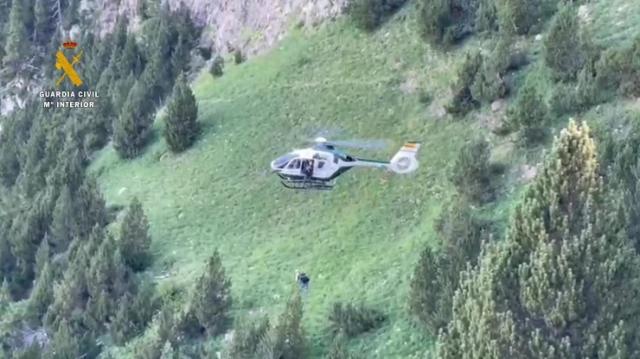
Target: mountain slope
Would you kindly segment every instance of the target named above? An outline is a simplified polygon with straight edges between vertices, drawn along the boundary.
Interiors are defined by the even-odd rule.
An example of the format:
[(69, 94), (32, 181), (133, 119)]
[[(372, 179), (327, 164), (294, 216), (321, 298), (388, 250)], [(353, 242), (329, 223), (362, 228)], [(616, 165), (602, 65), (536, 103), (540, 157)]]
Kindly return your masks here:
[[(155, 262), (153, 270), (163, 285), (189, 286), (214, 248), (218, 248), (233, 283), (236, 315), (265, 311), (273, 316), (281, 310), (294, 284), (294, 270), (301, 269), (311, 275), (311, 291), (305, 302), (305, 326), (312, 342), (314, 358), (321, 357), (327, 343), (327, 313), (334, 300), (363, 301), (390, 316), (383, 328), (352, 342), (366, 358), (423, 358), (426, 342), (432, 340), (416, 333), (406, 309), (408, 280), (424, 242), (436, 242), (431, 228), (441, 206), (453, 192), (446, 177), (459, 147), (472, 136), (488, 134), (481, 121), (450, 121), (441, 117), (441, 105), (448, 97), (455, 70), (467, 49), (485, 45), (483, 41), (471, 39), (465, 47), (446, 53), (432, 50), (417, 37), (412, 10), (406, 9), (372, 36), (357, 31), (344, 18), (313, 31), (293, 30), (285, 41), (270, 53), (238, 66), (229, 66), (224, 77), (217, 79), (202, 73), (193, 84), (205, 132), (193, 148), (181, 155), (169, 154), (163, 139), (157, 139), (138, 160), (120, 161), (110, 147), (102, 151), (92, 165), (109, 204), (126, 204), (135, 195), (141, 200), (150, 219)], [(413, 176), (390, 176), (377, 170), (354, 170), (341, 177), (334, 191), (318, 193), (286, 191), (268, 171), (269, 161), (321, 130), (337, 133), (340, 138), (388, 138), (394, 146), (379, 152), (355, 151), (363, 157), (390, 158), (405, 139), (422, 141), (421, 168)], [(492, 138), (495, 158), (511, 165), (498, 202), (488, 208), (488, 216), (503, 219), (520, 187), (512, 171), (531, 154), (510, 152), (509, 139)], [(612, 35), (605, 33), (601, 12), (593, 21), (603, 40)], [(419, 101), (423, 89), (435, 99), (429, 107)], [(604, 0), (590, 7), (593, 11), (602, 8)], [(162, 125), (155, 126), (159, 135)]]

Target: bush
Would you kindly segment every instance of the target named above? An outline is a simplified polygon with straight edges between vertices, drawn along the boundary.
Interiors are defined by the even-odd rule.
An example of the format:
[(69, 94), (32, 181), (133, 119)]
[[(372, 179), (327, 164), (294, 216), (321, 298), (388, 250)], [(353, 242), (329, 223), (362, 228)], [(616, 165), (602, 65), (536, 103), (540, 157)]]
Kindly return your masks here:
[(478, 72), (481, 68), (483, 60), (482, 55), (478, 52), (468, 53), (467, 54), (464, 62), (458, 71), (458, 77), (452, 88), (453, 96), (451, 103), (446, 106), (447, 112), (459, 115), (464, 115), (479, 105), (478, 101), (474, 99), (471, 91), (471, 87), (474, 82)]
[(490, 32), (498, 30), (498, 20), (497, 15), (496, 0), (480, 0), (476, 11), (475, 24), (475, 31), (480, 32)]
[(462, 39), (473, 31), (475, 14), (475, 6), (473, 1), (465, 0), (421, 0), (419, 11), (419, 30), (421, 35), (425, 40), (434, 45), (447, 45), (455, 43)]
[(494, 194), (494, 190), (491, 181), (491, 167), (489, 163), (490, 153), (489, 143), (485, 140), (480, 138), (476, 138), (462, 147), (454, 164), (452, 173), (450, 178), (459, 193), (469, 200), (476, 203), (482, 203), (491, 200)]
[(640, 96), (640, 36), (637, 36), (631, 47), (619, 49), (610, 49), (604, 52), (595, 65), (598, 87), (604, 91), (613, 91), (618, 92), (626, 96)]
[(237, 65), (242, 63), (245, 61), (245, 57), (241, 50), (242, 49), (236, 49), (234, 52), (234, 61)]
[(528, 81), (519, 92), (514, 106), (509, 109), (507, 113), (509, 123), (520, 131), (520, 136), (526, 145), (534, 144), (543, 140), (546, 135), (546, 128), (549, 118), (549, 110), (540, 93), (536, 87), (532, 82)]
[(213, 60), (209, 70), (210, 74), (214, 77), (220, 77), (223, 75), (224, 71), (224, 58), (218, 55), (213, 59)]
[(546, 65), (551, 69), (556, 79), (564, 81), (568, 81), (575, 80), (578, 73), (582, 68), (586, 62), (586, 58), (578, 20), (575, 8), (570, 6), (563, 6), (559, 12), (555, 16), (544, 42), (544, 57)]
[(340, 302), (335, 302), (329, 314), (330, 330), (334, 336), (342, 333), (348, 337), (353, 337), (376, 328), (385, 320), (385, 316), (381, 313), (375, 310), (365, 307), (364, 305), (344, 304)]
[(347, 10), (351, 18), (358, 28), (367, 31), (372, 31), (379, 27), (384, 21), (396, 11), (403, 6), (406, 0), (353, 0), (350, 4)]
[(527, 34), (538, 29), (546, 17), (550, 16), (555, 11), (557, 0), (539, 0), (535, 1), (529, 0), (496, 0), (496, 4), (498, 21), (501, 32), (508, 34), (517, 34), (522, 35)]

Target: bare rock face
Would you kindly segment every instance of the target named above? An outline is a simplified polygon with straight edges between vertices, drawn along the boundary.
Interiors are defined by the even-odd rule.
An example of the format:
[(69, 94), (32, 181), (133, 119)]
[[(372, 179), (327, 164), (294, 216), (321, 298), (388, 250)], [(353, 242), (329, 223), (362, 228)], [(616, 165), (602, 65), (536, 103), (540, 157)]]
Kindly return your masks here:
[[(182, 2), (191, 12), (193, 20), (198, 24), (205, 27), (204, 43), (211, 43), (216, 50), (222, 52), (227, 52), (232, 48), (241, 48), (245, 53), (252, 54), (261, 52), (274, 46), (294, 24), (301, 24), (312, 26), (323, 20), (334, 17), (342, 13), (350, 0), (170, 0), (166, 0), (172, 9), (177, 9)], [(138, 0), (122, 0), (118, 2), (111, 0), (96, 0), (98, 9), (103, 9), (100, 13), (101, 19), (100, 23), (105, 24), (104, 32), (111, 31), (118, 14), (126, 15), (134, 29), (139, 23)]]

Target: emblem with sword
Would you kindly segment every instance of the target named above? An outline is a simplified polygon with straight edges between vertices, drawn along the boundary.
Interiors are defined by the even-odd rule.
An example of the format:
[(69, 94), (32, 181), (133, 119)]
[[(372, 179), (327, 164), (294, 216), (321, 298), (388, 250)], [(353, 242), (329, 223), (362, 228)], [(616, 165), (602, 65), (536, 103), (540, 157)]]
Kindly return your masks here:
[[(75, 70), (73, 66), (77, 64), (80, 60), (84, 51), (82, 50), (73, 57), (70, 63), (61, 50), (58, 50), (56, 54), (56, 61), (55, 65), (57, 70), (62, 70), (63, 72), (62, 76), (56, 81), (56, 86), (59, 86), (64, 79), (68, 77), (74, 86), (79, 87), (83, 82)], [(78, 44), (74, 42), (65, 42), (63, 45), (64, 48), (75, 48)]]

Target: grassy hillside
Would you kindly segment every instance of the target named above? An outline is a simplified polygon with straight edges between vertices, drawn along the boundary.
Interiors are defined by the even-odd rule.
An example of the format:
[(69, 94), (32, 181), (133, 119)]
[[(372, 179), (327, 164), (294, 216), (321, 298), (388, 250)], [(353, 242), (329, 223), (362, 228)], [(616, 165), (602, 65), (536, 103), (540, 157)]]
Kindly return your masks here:
[[(390, 316), (384, 327), (352, 342), (367, 358), (422, 358), (429, 338), (417, 335), (406, 309), (408, 279), (424, 243), (435, 241), (431, 227), (442, 205), (453, 191), (446, 176), (460, 146), (477, 133), (488, 136), (494, 144), (494, 157), (508, 165), (498, 202), (488, 207), (486, 215), (503, 220), (518, 192), (517, 165), (538, 159), (540, 153), (513, 153), (510, 140), (489, 135), (482, 121), (441, 119), (439, 110), (448, 97), (455, 70), (467, 48), (484, 46), (484, 41), (472, 39), (464, 47), (447, 53), (432, 50), (417, 37), (411, 5), (372, 35), (364, 34), (342, 19), (312, 31), (294, 30), (276, 50), (238, 66), (228, 65), (224, 76), (216, 80), (204, 72), (193, 83), (204, 133), (194, 147), (181, 155), (171, 155), (159, 135), (141, 158), (121, 162), (110, 147), (102, 151), (92, 165), (109, 204), (125, 204), (136, 195), (142, 202), (150, 220), (155, 262), (152, 270), (162, 285), (189, 286), (214, 248), (218, 248), (233, 283), (234, 307), (238, 315), (263, 311), (273, 315), (280, 312), (294, 285), (294, 270), (305, 270), (312, 278), (310, 295), (305, 300), (305, 326), (313, 345), (313, 358), (320, 357), (328, 342), (327, 313), (334, 300), (362, 301)], [(394, 145), (379, 152), (353, 150), (359, 156), (389, 159), (405, 139), (422, 141), (421, 168), (411, 176), (393, 176), (377, 170), (354, 170), (341, 177), (335, 189), (328, 192), (297, 192), (284, 189), (268, 169), (270, 160), (304, 143), (300, 141), (324, 130), (335, 133), (341, 138), (386, 138)], [(614, 15), (621, 6), (636, 19), (640, 18), (640, 5), (625, 0), (602, 0), (590, 6), (590, 23), (604, 43), (637, 33), (638, 20), (620, 23)], [(435, 100), (429, 107), (419, 101), (424, 90)], [(614, 20), (618, 29), (607, 25)]]

